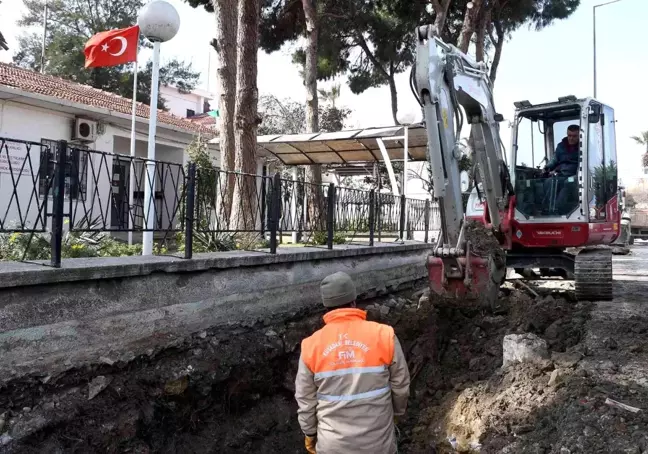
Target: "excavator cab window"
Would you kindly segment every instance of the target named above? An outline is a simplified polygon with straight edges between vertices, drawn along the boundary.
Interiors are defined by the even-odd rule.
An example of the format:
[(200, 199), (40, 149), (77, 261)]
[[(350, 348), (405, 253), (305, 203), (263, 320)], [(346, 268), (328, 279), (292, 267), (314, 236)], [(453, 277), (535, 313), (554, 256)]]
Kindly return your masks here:
[(515, 173), (516, 208), (527, 217), (555, 217), (568, 216), (579, 207), (578, 169), (580, 153), (580, 107), (541, 111), (535, 111), (518, 117), (515, 139), (516, 160)]
[(614, 111), (611, 107), (598, 104), (592, 104), (589, 109), (588, 118), (588, 170), (586, 179), (590, 222), (612, 222), (616, 217), (613, 203), (618, 193), (618, 183)]

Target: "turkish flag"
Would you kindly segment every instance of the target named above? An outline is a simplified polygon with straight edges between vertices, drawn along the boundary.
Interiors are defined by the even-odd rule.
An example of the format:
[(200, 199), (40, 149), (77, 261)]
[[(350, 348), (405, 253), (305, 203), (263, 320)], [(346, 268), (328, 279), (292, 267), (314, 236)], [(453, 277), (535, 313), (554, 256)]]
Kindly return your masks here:
[(85, 68), (98, 67), (114, 66), (136, 61), (139, 36), (139, 25), (126, 28), (106, 31), (98, 33), (91, 37), (87, 42), (84, 49), (85, 59)]

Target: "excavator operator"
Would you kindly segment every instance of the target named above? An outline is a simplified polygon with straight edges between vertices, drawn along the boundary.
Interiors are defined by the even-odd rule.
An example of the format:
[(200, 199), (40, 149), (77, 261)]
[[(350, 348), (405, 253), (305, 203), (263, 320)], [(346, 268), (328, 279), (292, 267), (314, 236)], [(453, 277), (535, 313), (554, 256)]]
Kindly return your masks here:
[[(567, 136), (558, 144), (554, 155), (544, 168), (545, 176), (552, 176), (555, 178), (547, 178), (544, 184), (545, 194), (557, 194), (555, 201), (556, 208), (560, 214), (565, 214), (570, 208), (568, 201), (571, 191), (571, 187), (566, 184), (567, 178), (575, 176), (578, 170), (580, 129), (579, 125), (573, 124), (567, 128)], [(550, 190), (554, 185), (555, 191)]]
[(567, 136), (560, 142), (556, 148), (555, 154), (545, 167), (545, 171), (549, 172), (553, 172), (560, 176), (568, 177), (576, 175), (578, 167), (578, 155), (579, 147), (580, 129), (578, 125), (572, 124), (567, 128)]
[(295, 384), (295, 395), (298, 405), (298, 420), (305, 437), (305, 446), (308, 454), (397, 454), (395, 418), (405, 413), (409, 394), (410, 377), (405, 357), (392, 327), (366, 320), (366, 311), (356, 308), (356, 291), (354, 283), (346, 273), (339, 272), (328, 276), (322, 282), (320, 288), (323, 304), (328, 311), (324, 316), (325, 326), (301, 342), (301, 352)]

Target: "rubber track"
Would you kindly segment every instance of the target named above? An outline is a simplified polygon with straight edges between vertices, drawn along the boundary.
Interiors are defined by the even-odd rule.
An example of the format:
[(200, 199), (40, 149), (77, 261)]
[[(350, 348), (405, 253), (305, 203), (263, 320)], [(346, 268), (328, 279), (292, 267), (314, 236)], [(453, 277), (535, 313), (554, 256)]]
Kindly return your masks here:
[(576, 297), (578, 301), (609, 301), (613, 299), (613, 287), (612, 254), (610, 249), (587, 249), (579, 252), (576, 257), (575, 264), (575, 285)]

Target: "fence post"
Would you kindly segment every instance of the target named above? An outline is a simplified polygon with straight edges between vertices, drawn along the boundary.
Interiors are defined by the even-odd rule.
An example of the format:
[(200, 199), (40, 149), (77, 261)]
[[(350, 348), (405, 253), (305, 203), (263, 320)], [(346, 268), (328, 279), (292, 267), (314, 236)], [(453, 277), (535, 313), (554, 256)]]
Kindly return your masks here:
[(52, 223), (51, 248), (51, 266), (60, 268), (61, 264), (64, 211), (65, 174), (67, 162), (67, 142), (63, 140), (57, 142), (57, 151), (55, 165), (53, 192)]
[(376, 217), (375, 215), (376, 211), (375, 200), (375, 189), (371, 189), (369, 193), (369, 246), (374, 246), (375, 224)]
[(425, 237), (424, 239), (425, 243), (429, 243), (430, 218), (430, 209), (431, 207), (430, 200), (426, 198), (425, 203), (424, 223), (425, 233)]
[(281, 199), (281, 177), (280, 173), (276, 173), (273, 179), (269, 215), (270, 245), (270, 252), (275, 255), (277, 251), (277, 233), (279, 221), (279, 211)]
[(405, 232), (406, 209), (406, 199), (405, 195), (401, 195), (400, 206), (400, 223), (399, 221), (400, 227), (399, 225), (400, 233), (399, 231), (400, 240), (403, 241), (405, 240), (404, 232)]
[(327, 245), (328, 249), (333, 249), (334, 230), (334, 226), (336, 201), (336, 188), (334, 184), (330, 183), (328, 188), (327, 219)]
[(195, 206), (196, 180), (196, 164), (192, 162), (188, 164), (188, 176), (186, 197), (185, 212), (185, 259), (190, 259), (192, 258)]
[(267, 184), (267, 168), (264, 164), (262, 171), (261, 196), (261, 226), (260, 232), (262, 237), (264, 237), (266, 229), (266, 214), (267, 192), (266, 188)]

